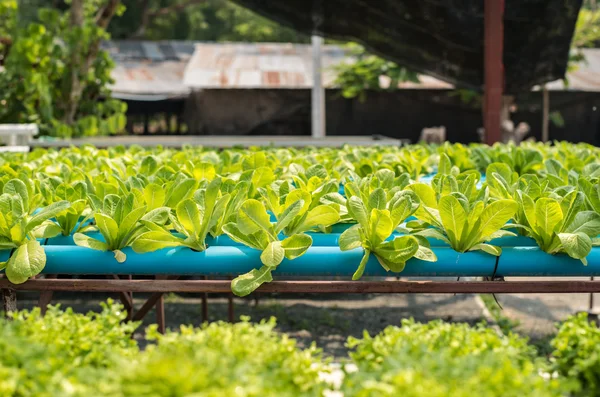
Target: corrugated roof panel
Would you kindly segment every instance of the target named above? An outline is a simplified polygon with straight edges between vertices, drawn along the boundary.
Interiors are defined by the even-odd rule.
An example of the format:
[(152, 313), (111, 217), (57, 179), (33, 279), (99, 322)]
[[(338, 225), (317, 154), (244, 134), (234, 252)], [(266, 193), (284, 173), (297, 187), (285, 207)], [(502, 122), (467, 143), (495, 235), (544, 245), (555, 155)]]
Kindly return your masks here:
[(142, 42), (141, 45), (142, 48), (146, 59), (148, 59), (152, 61), (161, 61), (165, 59), (165, 57), (161, 51), (158, 44), (153, 42)]

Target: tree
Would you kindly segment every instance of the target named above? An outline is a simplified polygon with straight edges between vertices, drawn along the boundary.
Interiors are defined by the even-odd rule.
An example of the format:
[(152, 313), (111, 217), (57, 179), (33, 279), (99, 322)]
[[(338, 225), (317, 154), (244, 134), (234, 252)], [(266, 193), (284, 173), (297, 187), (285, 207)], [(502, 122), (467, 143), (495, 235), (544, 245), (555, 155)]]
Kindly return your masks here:
[[(334, 84), (340, 87), (342, 91), (342, 95), (347, 98), (359, 97), (362, 101), (365, 99), (367, 90), (394, 90), (398, 88), (399, 83), (408, 81), (418, 83), (419, 81), (417, 73), (405, 67), (399, 65), (393, 62), (371, 54), (367, 53), (363, 47), (352, 43), (347, 46), (349, 54), (355, 59), (350, 62), (343, 62), (333, 67), (337, 74)], [(382, 84), (382, 80), (387, 82), (384, 87)]]
[(121, 18), (116, 18), (111, 24), (109, 30), (113, 37), (119, 39), (181, 40), (214, 41), (283, 42), (308, 42), (309, 38), (289, 28), (263, 17), (228, 0), (122, 0), (127, 9)]
[[(28, 23), (22, 27), (13, 22), (7, 32), (11, 43), (3, 62), (5, 70), (0, 75), (0, 123), (38, 123), (43, 134), (65, 137), (105, 134), (124, 130), (126, 105), (119, 101), (111, 99), (108, 85), (112, 82), (110, 73), (114, 65), (107, 52), (100, 49), (101, 41), (109, 38), (106, 29), (112, 18), (123, 11), (120, 0), (71, 0), (65, 12), (55, 8), (43, 8), (38, 11), (37, 22)], [(4, 15), (14, 21), (18, 12), (17, 8), (11, 7), (10, 15)], [(0, 0), (0, 4), (9, 4), (10, 0)]]

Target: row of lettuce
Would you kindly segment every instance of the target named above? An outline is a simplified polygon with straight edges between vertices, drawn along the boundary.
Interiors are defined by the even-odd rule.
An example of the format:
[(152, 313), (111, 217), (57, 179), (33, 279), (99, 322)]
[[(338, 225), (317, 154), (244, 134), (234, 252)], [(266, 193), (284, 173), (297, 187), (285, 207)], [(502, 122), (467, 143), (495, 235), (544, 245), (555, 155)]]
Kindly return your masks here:
[[(88, 147), (0, 156), (0, 249), (10, 253), (2, 265), (10, 282), (21, 283), (43, 271), (46, 261), (43, 242), (58, 235), (71, 236), (76, 245), (100, 251), (112, 251), (117, 262), (127, 261), (127, 247), (140, 254), (167, 248), (183, 247), (202, 252), (207, 249), (207, 239), (225, 235), (235, 242), (260, 251), (262, 266), (232, 280), (232, 291), (245, 296), (273, 278), (271, 274), (285, 259), (292, 260), (306, 253), (313, 243), (310, 233), (331, 233), (336, 225), (348, 225), (337, 241), (341, 250), (363, 249), (364, 254), (352, 279), (360, 279), (371, 254), (386, 271), (401, 272), (410, 258), (436, 262), (437, 258), (429, 243), (435, 238), (458, 252), (481, 251), (498, 257), (502, 249), (489, 241), (517, 234), (531, 238), (547, 254), (565, 254), (585, 264), (592, 247), (600, 244), (600, 150), (589, 146), (558, 143), (553, 146), (539, 144), (480, 146), (455, 145), (332, 149), (240, 149), (219, 151), (190, 148), (181, 150), (129, 148), (99, 149)], [(484, 162), (483, 174), (477, 165)]]
[(150, 344), (141, 351), (132, 336), (138, 324), (123, 322), (125, 315), (123, 308), (110, 302), (100, 312), (84, 315), (52, 307), (44, 317), (37, 310), (10, 313), (10, 320), (0, 318), (0, 395), (5, 396), (115, 396), (329, 396), (479, 396), (483, 397), (508, 396), (600, 396), (600, 330), (583, 315), (574, 316), (561, 325), (557, 335), (551, 342), (551, 354), (541, 357), (527, 340), (514, 334), (503, 335), (484, 325), (451, 324), (438, 321), (422, 324), (406, 319), (400, 327), (390, 326), (378, 335), (348, 339), (349, 357), (339, 360), (340, 370), (313, 345), (304, 349), (299, 348), (294, 340), (274, 331), (274, 320), (253, 324), (246, 319), (236, 324), (222, 323), (205, 324), (199, 328), (184, 325), (176, 332), (170, 331), (161, 336), (151, 326), (145, 335)]

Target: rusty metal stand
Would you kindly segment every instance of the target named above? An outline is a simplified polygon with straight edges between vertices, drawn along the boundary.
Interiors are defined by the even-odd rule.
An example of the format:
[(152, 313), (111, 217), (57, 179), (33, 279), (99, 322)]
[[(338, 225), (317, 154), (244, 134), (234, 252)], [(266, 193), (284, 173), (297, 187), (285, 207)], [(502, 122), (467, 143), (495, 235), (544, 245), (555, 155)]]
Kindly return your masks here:
[[(346, 293), (358, 294), (371, 293), (445, 293), (449, 294), (460, 293), (528, 293), (532, 294), (545, 293), (600, 293), (600, 283), (595, 281), (570, 280), (548, 281), (383, 281), (292, 281), (273, 281), (260, 287), (257, 291), (261, 293), (329, 293), (333, 294)], [(5, 312), (16, 310), (16, 290), (49, 292), (57, 291), (98, 292), (149, 292), (153, 293), (140, 309), (133, 315), (133, 320), (142, 320), (153, 306), (156, 306), (157, 320), (161, 332), (165, 331), (164, 293), (172, 292), (201, 294), (218, 293), (231, 294), (230, 280), (178, 280), (178, 276), (158, 277), (154, 279), (135, 280), (123, 279), (55, 279), (51, 278), (30, 280), (22, 284), (14, 285), (6, 279), (0, 279), (0, 284)], [(233, 322), (233, 298), (229, 294), (229, 319)]]
[[(42, 291), (39, 298), (38, 305), (43, 316), (46, 313), (48, 306), (51, 302), (53, 297), (53, 291)], [(46, 279), (54, 279), (58, 276), (56, 275), (50, 275), (50, 274), (45, 276)]]
[(502, 100), (504, 80), (503, 59), (503, 41), (504, 37), (503, 30), (504, 0), (485, 0), (484, 5), (484, 99), (483, 105), (484, 117), (485, 142), (490, 145), (497, 142), (501, 141), (501, 118)]

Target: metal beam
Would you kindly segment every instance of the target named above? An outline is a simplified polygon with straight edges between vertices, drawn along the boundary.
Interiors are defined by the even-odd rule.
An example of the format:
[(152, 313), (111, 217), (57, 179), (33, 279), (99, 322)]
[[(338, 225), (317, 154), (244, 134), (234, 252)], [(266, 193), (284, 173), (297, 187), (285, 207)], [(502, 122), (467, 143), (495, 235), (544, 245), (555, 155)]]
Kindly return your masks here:
[[(256, 292), (269, 293), (370, 293), (531, 293), (600, 293), (600, 281), (573, 281), (569, 280), (553, 281), (395, 281), (275, 281), (262, 285)], [(36, 291), (119, 292), (164, 292), (211, 293), (231, 293), (231, 282), (227, 280), (122, 280), (100, 279), (33, 279), (21, 284), (15, 285), (3, 278), (0, 282), (0, 288), (6, 295), (15, 290)]]
[(486, 143), (491, 144), (501, 141), (501, 118), (502, 100), (504, 80), (503, 59), (503, 26), (504, 0), (484, 0), (484, 67), (485, 71), (484, 104), (484, 119), (485, 139)]

